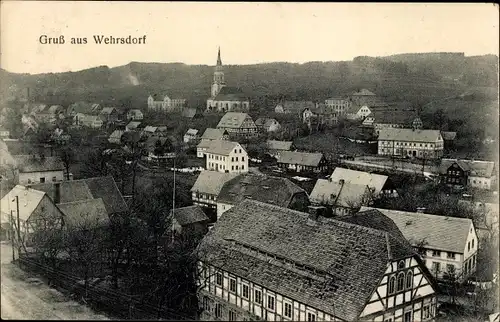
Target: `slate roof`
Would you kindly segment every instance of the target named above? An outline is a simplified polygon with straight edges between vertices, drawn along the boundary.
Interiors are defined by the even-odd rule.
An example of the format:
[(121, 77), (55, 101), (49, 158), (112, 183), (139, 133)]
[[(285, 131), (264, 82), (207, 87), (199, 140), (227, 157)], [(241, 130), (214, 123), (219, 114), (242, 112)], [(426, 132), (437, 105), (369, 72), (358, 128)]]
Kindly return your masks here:
[(248, 99), (240, 88), (224, 86), (219, 92), (213, 99), (216, 101), (248, 101)]
[(455, 139), (457, 134), (456, 132), (442, 131), (441, 130), (441, 134), (443, 138), (443, 140), (450, 141), (454, 140)]
[(249, 118), (251, 119), (249, 115), (247, 113), (235, 112), (227, 112), (221, 119), (218, 123), (217, 128), (241, 128), (245, 119)]
[(170, 210), (170, 217), (174, 211), (174, 216), (175, 220), (180, 224), (178, 225), (184, 226), (200, 222), (208, 222), (209, 219), (198, 205), (194, 205), (192, 206), (184, 207), (180, 208), (176, 208), (175, 211)]
[(294, 195), (301, 193), (306, 193), (303, 189), (296, 185), (286, 178), (272, 176), (258, 175), (247, 173), (232, 179), (225, 183), (218, 197), (218, 201), (225, 203), (234, 205), (246, 199), (250, 199), (272, 204), (283, 207), (288, 207)]
[(269, 140), (268, 139), (267, 144), (268, 149), (273, 150), (282, 150), (286, 151), (290, 150), (293, 144), (293, 142), (291, 141), (283, 141)]
[(378, 208), (362, 207), (360, 210), (361, 212), (372, 209), (376, 209), (389, 218), (395, 223), (408, 241), (414, 246), (424, 239), (426, 248), (459, 253), (463, 253), (466, 246), (466, 242), (469, 231), (473, 225), (472, 220), (467, 218), (459, 218), (433, 215), (429, 214), (400, 211)]
[(64, 220), (66, 225), (71, 228), (95, 228), (104, 226), (109, 224), (109, 217), (104, 202), (100, 197), (96, 199), (91, 199), (83, 200), (67, 203), (62, 203), (57, 205), (58, 207), (63, 213), (65, 215)]
[(447, 159), (442, 159), (439, 169), (441, 174), (446, 174), (448, 169), (453, 163), (457, 163), (463, 171), (469, 172), (469, 176), (475, 176), (480, 177), (489, 178), (495, 175), (494, 171), (495, 169), (495, 163), (490, 161), (467, 160)]
[(223, 131), (219, 129), (211, 128), (207, 128), (204, 132), (201, 138), (201, 139), (205, 139), (214, 140), (222, 139), (223, 135)]
[(224, 140), (213, 140), (208, 144), (207, 148), (206, 153), (209, 153), (221, 155), (229, 155), (230, 152), (239, 145), (237, 142), (235, 142)]
[(20, 185), (17, 185), (9, 191), (5, 196), (3, 196), (0, 202), (1, 223), (10, 223), (10, 211), (13, 210), (15, 216), (15, 212), (17, 209), (16, 202), (11, 200), (14, 200), (16, 196), (18, 196), (19, 202), (19, 218), (24, 221), (28, 220), (32, 213), (38, 206), (41, 201), (45, 195), (44, 191), (40, 191), (32, 189), (28, 189), (24, 186)]
[(367, 209), (369, 210), (360, 211), (356, 213), (349, 216), (342, 216), (337, 219), (354, 224), (375, 229), (382, 231), (385, 231), (398, 238), (404, 240), (406, 239), (395, 223), (390, 218), (386, 216), (377, 209)]
[(276, 105), (281, 105), (283, 108), (284, 112), (289, 113), (301, 113), (304, 109), (309, 108), (307, 109), (312, 109), (316, 108), (314, 102), (310, 101), (283, 101)]
[(360, 91), (356, 92), (353, 93), (352, 96), (375, 96), (377, 95), (372, 92), (366, 89), (361, 89)]
[[(98, 177), (76, 180), (63, 181), (59, 183), (60, 185), (60, 203), (66, 203), (91, 199), (96, 199), (101, 198), (109, 214), (119, 213), (127, 211), (128, 207), (112, 176), (108, 176), (104, 177)], [(32, 188), (46, 192), (53, 201), (55, 198), (55, 189), (56, 187), (54, 183), (46, 183), (40, 184), (31, 185)]]
[(205, 149), (211, 146), (211, 142), (215, 141), (213, 140), (205, 139), (201, 139), (197, 146), (197, 148), (205, 148)]
[(367, 301), (383, 276), (390, 261), (415, 256), (408, 242), (383, 231), (321, 217), (316, 220), (310, 219), (308, 214), (251, 200), (245, 200), (223, 214), (214, 227), (204, 238), (198, 247), (197, 252), (202, 260), (257, 284), (263, 285), (271, 290), (348, 321), (356, 321), (364, 308)]
[(341, 179), (348, 183), (358, 184), (370, 187), (375, 189), (374, 193), (380, 193), (384, 186), (388, 178), (388, 176), (366, 172), (337, 167), (329, 178), (333, 181), (339, 182)]
[(320, 204), (325, 203), (332, 206), (338, 206), (350, 208), (356, 205), (360, 205), (365, 202), (367, 196), (369, 191), (367, 186), (358, 184), (346, 183), (343, 184), (339, 182), (331, 181), (327, 179), (318, 179), (310, 195), (311, 202)]
[(64, 165), (60, 157), (56, 157), (58, 156), (40, 158), (33, 155), (12, 155), (20, 172), (26, 173), (29, 172), (57, 171), (64, 170)]
[(441, 138), (440, 130), (416, 130), (405, 128), (386, 128), (380, 130), (378, 140), (391, 140), (413, 142), (421, 142), (426, 143), (431, 142), (433, 143), (437, 141)]
[(297, 152), (287, 151), (282, 151), (278, 158), (278, 163), (295, 164), (306, 166), (310, 166), (314, 167), (318, 166), (324, 154), (320, 153)]
[(202, 170), (198, 176), (193, 186), (190, 191), (194, 192), (198, 192), (213, 195), (219, 195), (222, 188), (225, 183), (239, 174), (235, 173), (223, 173), (216, 171), (212, 171)]

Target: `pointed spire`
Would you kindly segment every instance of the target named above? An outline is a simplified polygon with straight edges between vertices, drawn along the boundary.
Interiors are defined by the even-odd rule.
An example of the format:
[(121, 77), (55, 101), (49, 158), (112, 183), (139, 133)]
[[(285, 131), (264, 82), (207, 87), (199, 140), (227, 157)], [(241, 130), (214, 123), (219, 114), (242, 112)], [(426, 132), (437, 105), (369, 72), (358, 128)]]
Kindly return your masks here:
[(220, 46), (218, 49), (217, 65), (218, 66), (222, 66), (221, 56), (220, 51)]

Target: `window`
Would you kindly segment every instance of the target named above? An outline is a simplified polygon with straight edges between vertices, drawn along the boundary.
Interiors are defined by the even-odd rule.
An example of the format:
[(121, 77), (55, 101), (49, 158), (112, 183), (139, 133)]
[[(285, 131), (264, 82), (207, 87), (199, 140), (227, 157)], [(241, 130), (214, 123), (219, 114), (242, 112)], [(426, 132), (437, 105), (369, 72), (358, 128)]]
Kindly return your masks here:
[(474, 248), (474, 239), (472, 239), (472, 248)]
[(242, 153), (241, 149), (239, 149), (239, 153)]
[(274, 311), (275, 307), (275, 300), (274, 296), (268, 295), (267, 302), (267, 308)]
[(388, 292), (389, 294), (393, 294), (395, 291), (395, 284), (396, 280), (395, 276), (392, 276), (389, 281), (389, 288)]
[(222, 286), (222, 274), (220, 273), (216, 273), (216, 285)]
[(255, 290), (254, 295), (254, 302), (259, 303), (257, 304), (262, 304), (262, 292), (259, 290)]
[(245, 161), (245, 159), (246, 158), (242, 157), (242, 161)]
[(471, 263), (473, 269), (475, 267), (476, 263), (476, 255), (473, 255)]
[(393, 322), (393, 318), (391, 317), (387, 318), (383, 321), (386, 322)]
[(405, 274), (402, 272), (398, 274), (397, 281), (397, 291), (400, 291), (404, 289), (404, 284)]
[(234, 157), (231, 157), (231, 161), (234, 162)]
[(308, 322), (315, 321), (316, 315), (312, 313), (307, 313), (307, 320)]
[(235, 161), (238, 162), (238, 157), (237, 158), (236, 156)]
[(241, 170), (244, 170), (244, 165), (242, 165), (241, 168)]
[(447, 254), (447, 258), (451, 259), (455, 259), (455, 253), (451, 252), (448, 252)]
[(231, 170), (234, 170), (234, 166), (231, 166)]
[(52, 178), (53, 183), (54, 182), (57, 181), (57, 177), (55, 176), (53, 177)]
[(238, 170), (238, 165), (237, 166), (236, 164), (235, 169)]
[(232, 310), (229, 310), (229, 321), (237, 321), (237, 313)]
[(432, 262), (432, 271), (436, 273), (438, 273), (440, 270), (440, 263), (436, 262)]
[(249, 298), (249, 286), (244, 284), (242, 286), (242, 296), (245, 298)]
[(406, 276), (406, 287), (407, 289), (411, 289), (413, 286), (413, 273), (410, 271), (409, 271)]
[(236, 280), (232, 278), (230, 278), (230, 285), (229, 285), (230, 287), (229, 288), (231, 292), (236, 292)]
[(222, 305), (218, 303), (215, 306), (215, 316), (218, 318), (222, 317)]
[(45, 183), (45, 177), (41, 177), (40, 179), (40, 183)]
[(292, 305), (290, 303), (286, 303), (285, 301), (284, 306), (284, 316), (290, 318), (292, 318)]
[(470, 248), (471, 244), (469, 240), (468, 245), (468, 251), (470, 251), (470, 250), (471, 246)]
[(441, 255), (440, 251), (436, 250), (434, 250), (432, 254), (433, 257), (440, 257)]
[(203, 309), (207, 311), (210, 311), (210, 305), (209, 298), (206, 296), (204, 296), (203, 299)]
[(411, 322), (412, 320), (412, 313), (410, 310), (409, 312), (405, 312), (404, 315), (404, 322)]
[(430, 317), (430, 310), (428, 305), (424, 306), (423, 305), (422, 312), (422, 319), (426, 319)]

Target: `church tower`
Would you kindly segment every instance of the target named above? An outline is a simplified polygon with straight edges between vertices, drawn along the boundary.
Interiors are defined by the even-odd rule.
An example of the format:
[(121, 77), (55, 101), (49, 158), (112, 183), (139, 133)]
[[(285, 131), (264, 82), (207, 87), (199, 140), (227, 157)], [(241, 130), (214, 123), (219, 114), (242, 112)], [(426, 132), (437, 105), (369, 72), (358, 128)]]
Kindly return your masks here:
[(212, 86), (211, 89), (211, 97), (215, 97), (225, 85), (224, 77), (224, 73), (222, 69), (222, 64), (220, 50), (220, 46), (218, 50), (217, 64), (216, 64), (214, 73)]

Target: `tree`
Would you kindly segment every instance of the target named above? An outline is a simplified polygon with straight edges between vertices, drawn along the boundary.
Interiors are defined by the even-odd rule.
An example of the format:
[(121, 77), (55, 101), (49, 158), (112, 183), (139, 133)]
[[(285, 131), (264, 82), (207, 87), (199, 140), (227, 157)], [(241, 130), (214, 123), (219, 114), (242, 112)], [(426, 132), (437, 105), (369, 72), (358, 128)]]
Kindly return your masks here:
[(130, 162), (132, 174), (132, 201), (135, 202), (135, 195), (136, 179), (138, 168), (138, 164), (141, 158), (145, 153), (143, 142), (140, 133), (134, 132), (125, 132), (122, 136), (121, 140), (127, 150), (126, 158), (128, 162)]
[(62, 161), (64, 165), (66, 174), (66, 179), (70, 181), (70, 168), (72, 164), (76, 161), (76, 158), (75, 153), (73, 149), (70, 145), (65, 145), (63, 146), (59, 145), (57, 146), (58, 152), (58, 154)]
[(5, 122), (5, 127), (10, 131), (10, 136), (14, 138), (18, 138), (22, 136), (23, 132), (22, 116), (20, 104), (11, 103), (7, 110)]
[(110, 173), (108, 163), (111, 158), (111, 153), (106, 153), (104, 149), (93, 150), (88, 156), (87, 159), (83, 162), (82, 173), (85, 177), (91, 177), (106, 176)]

